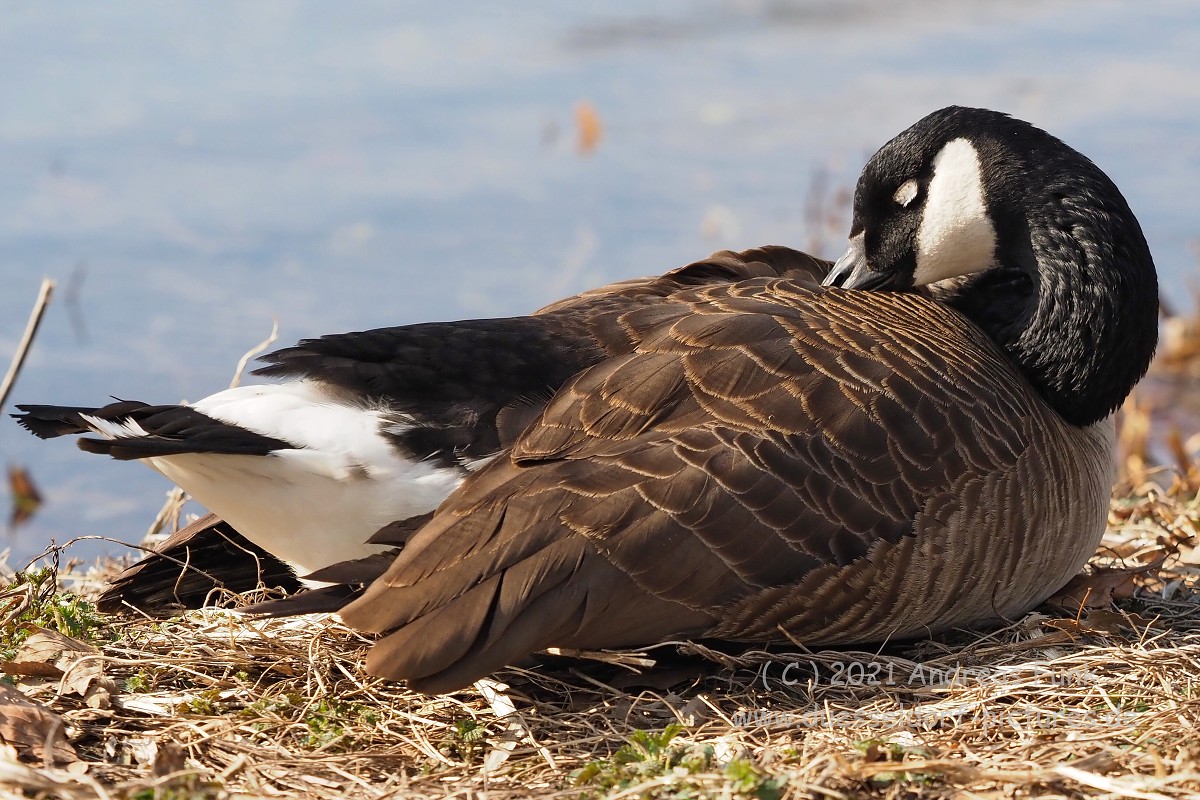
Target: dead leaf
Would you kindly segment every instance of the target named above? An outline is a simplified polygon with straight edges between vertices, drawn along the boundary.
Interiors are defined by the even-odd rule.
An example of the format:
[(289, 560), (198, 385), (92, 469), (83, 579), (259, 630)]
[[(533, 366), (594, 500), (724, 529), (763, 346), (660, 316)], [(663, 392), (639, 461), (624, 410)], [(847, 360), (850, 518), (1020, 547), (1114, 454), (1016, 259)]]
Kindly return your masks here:
[(879, 742), (875, 741), (868, 742), (863, 750), (864, 760), (868, 763), (872, 763), (887, 762), (893, 760), (891, 751), (881, 746)]
[(1071, 613), (1077, 614), (1088, 609), (1110, 608), (1114, 601), (1133, 597), (1138, 587), (1135, 578), (1161, 566), (1166, 555), (1149, 564), (1127, 569), (1096, 567), (1092, 573), (1077, 575), (1057, 593), (1045, 601), (1046, 605)]
[(1187, 486), (1193, 493), (1200, 482), (1200, 473), (1187, 450), (1181, 433), (1177, 426), (1172, 426), (1165, 437), (1167, 447), (1175, 461), (1175, 465), (1178, 472), (1178, 477), (1185, 482)]
[(88, 762), (81, 760), (77, 761), (71, 762), (64, 767), (63, 770), (70, 775), (77, 777), (87, 774), (89, 767)]
[(118, 692), (115, 680), (106, 676), (100, 676), (88, 686), (83, 696), (85, 705), (93, 709), (102, 710), (111, 708), (113, 696)]
[(184, 770), (186, 755), (182, 746), (173, 742), (163, 742), (158, 745), (157, 751), (152, 762), (152, 773), (156, 778)]
[(21, 646), (15, 660), (56, 662), (62, 655), (71, 653), (98, 654), (99, 649), (58, 631), (34, 625), (28, 627), (30, 635)]
[(690, 726), (697, 726), (703, 723), (704, 720), (713, 716), (713, 711), (702, 695), (698, 695), (693, 697), (681, 706), (678, 710), (678, 714), (679, 718), (685, 720), (686, 724)]
[(19, 466), (9, 466), (8, 473), (12, 503), (9, 525), (14, 529), (25, 523), (34, 516), (42, 503), (43, 499), (27, 470)]
[(40, 762), (47, 760), (59, 764), (78, 760), (74, 749), (66, 739), (66, 727), (61, 717), (43, 705), (28, 698), (15, 688), (0, 683), (0, 741), (14, 746), (24, 759)]
[(45, 678), (61, 678), (64, 672), (53, 664), (39, 661), (0, 661), (0, 670), (9, 675)]
[(1101, 608), (1090, 610), (1086, 616), (1081, 616), (1074, 619), (1051, 619), (1043, 621), (1043, 625), (1071, 634), (1099, 634), (1116, 635), (1126, 631), (1140, 632), (1153, 625), (1155, 620), (1145, 618), (1133, 613), (1124, 613)]
[(7, 674), (61, 678), (61, 692), (85, 695), (93, 682), (102, 677), (104, 665), (98, 649), (54, 630), (31, 626), (33, 631), (10, 661), (0, 665)]
[(1181, 546), (1177, 554), (1180, 563), (1193, 566), (1200, 565), (1200, 544), (1191, 546)]
[(151, 765), (157, 757), (159, 745), (155, 739), (147, 738), (131, 737), (126, 743), (133, 761), (139, 765), (144, 766)]
[(585, 155), (589, 154), (595, 150), (602, 136), (602, 124), (594, 106), (588, 100), (582, 100), (575, 106), (575, 119), (577, 130), (577, 148), (579, 153)]
[(1082, 623), (1086, 630), (1092, 630), (1110, 633), (1115, 633), (1124, 629), (1138, 632), (1142, 631), (1156, 623), (1156, 619), (1143, 617), (1135, 613), (1098, 609), (1089, 613)]

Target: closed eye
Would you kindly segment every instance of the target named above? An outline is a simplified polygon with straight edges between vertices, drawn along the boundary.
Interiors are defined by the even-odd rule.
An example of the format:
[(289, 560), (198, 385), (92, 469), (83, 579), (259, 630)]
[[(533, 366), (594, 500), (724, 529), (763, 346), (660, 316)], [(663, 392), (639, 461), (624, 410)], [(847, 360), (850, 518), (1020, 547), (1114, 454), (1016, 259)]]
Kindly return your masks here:
[(919, 193), (919, 185), (916, 179), (909, 179), (899, 186), (893, 195), (893, 200), (899, 205), (903, 207), (908, 207), (917, 197)]

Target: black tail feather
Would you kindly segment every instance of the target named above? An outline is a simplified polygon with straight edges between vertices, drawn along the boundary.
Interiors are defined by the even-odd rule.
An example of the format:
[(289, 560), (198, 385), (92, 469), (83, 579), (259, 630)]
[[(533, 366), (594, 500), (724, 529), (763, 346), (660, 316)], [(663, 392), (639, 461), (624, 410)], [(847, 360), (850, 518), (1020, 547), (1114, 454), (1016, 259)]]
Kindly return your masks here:
[(96, 433), (83, 415), (119, 424), (135, 423), (146, 435), (130, 435), (112, 439), (91, 437), (78, 440), (79, 447), (87, 452), (102, 454), (121, 460), (130, 460), (193, 453), (244, 455), (266, 455), (277, 450), (294, 448), (293, 444), (214, 419), (186, 405), (151, 405), (135, 401), (120, 401), (98, 408), (39, 405), (18, 405), (18, 409), (25, 413), (13, 415), (22, 426), (42, 439), (71, 434)]
[(263, 586), (296, 593), (301, 587), (291, 568), (246, 539), (225, 521), (210, 513), (171, 536), (154, 552), (125, 570), (111, 582), (97, 601), (97, 607), (108, 614), (132, 607), (150, 614), (168, 614), (184, 609), (201, 607), (219, 598), (213, 591), (221, 589), (240, 594)]
[(92, 430), (82, 418), (83, 414), (96, 415), (104, 412), (115, 413), (125, 416), (132, 412), (147, 406), (147, 404), (134, 401), (121, 401), (102, 408), (92, 407), (77, 407), (46, 405), (16, 405), (17, 410), (25, 413), (11, 415), (22, 426), (38, 437), (44, 439), (53, 438), (65, 435), (86, 433)]

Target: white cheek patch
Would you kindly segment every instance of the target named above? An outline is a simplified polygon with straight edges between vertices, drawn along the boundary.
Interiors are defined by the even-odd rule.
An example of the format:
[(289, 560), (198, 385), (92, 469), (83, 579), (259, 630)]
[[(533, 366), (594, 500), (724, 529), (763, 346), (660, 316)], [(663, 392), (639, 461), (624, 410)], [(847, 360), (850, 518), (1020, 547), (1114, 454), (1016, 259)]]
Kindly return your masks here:
[(909, 206), (916, 197), (918, 192), (919, 186), (915, 179), (909, 179), (902, 184), (896, 191), (893, 196), (894, 202), (903, 207)]
[(923, 285), (988, 269), (994, 265), (996, 234), (987, 212), (978, 153), (968, 140), (960, 138), (947, 143), (933, 160), (933, 175), (930, 181), (923, 215), (918, 233), (914, 284)]

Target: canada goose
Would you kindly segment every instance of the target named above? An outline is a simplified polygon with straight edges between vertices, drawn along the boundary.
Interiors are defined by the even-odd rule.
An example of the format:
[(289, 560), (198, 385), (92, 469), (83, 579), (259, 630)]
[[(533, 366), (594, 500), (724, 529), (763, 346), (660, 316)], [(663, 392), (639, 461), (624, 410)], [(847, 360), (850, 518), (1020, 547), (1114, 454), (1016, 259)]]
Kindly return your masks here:
[(219, 392), (190, 406), (117, 402), (101, 408), (21, 405), (18, 421), (40, 437), (99, 433), (78, 442), (82, 449), (124, 459), (141, 459), (215, 512), (171, 536), (158, 551), (120, 574), (98, 601), (103, 610), (114, 610), (126, 604), (156, 612), (171, 606), (199, 606), (216, 585), (243, 592), (259, 584), (297, 588), (292, 572), (301, 577), (331, 564), (384, 549), (367, 541), (384, 526), (390, 542), (420, 522), (472, 471), (509, 444), (563, 382), (585, 367), (630, 348), (619, 321), (622, 312), (661, 302), (671, 294), (698, 286), (786, 274), (821, 279), (830, 263), (784, 248), (767, 247), (738, 254), (724, 252), (658, 277), (624, 281), (561, 300), (528, 317), (414, 325), (322, 337), (270, 354), (259, 374), (289, 379), (280, 385), (246, 386)]
[(449, 692), (535, 651), (551, 646), (588, 649), (640, 646), (680, 636), (748, 641), (790, 638), (812, 645), (878, 642), (1023, 614), (1068, 581), (1092, 554), (1104, 529), (1113, 472), (1113, 413), (1148, 367), (1157, 339), (1157, 283), (1153, 262), (1138, 222), (1115, 186), (1093, 163), (1048, 133), (994, 111), (953, 107), (932, 113), (882, 147), (868, 162), (856, 187), (849, 249), (820, 286), (804, 279), (760, 278), (693, 289), (621, 315), (621, 331), (634, 344), (570, 377), (503, 454), (470, 475), (398, 552), (326, 569), (326, 579), (369, 582), (364, 593), (339, 611), (346, 624), (383, 635), (367, 656), (368, 671), (431, 693)]
[[(1112, 474), (1112, 413), (1145, 371), (1156, 343), (1157, 286), (1152, 260), (1136, 219), (1112, 182), (1085, 157), (1029, 124), (987, 110), (950, 108), (933, 113), (888, 143), (867, 163), (856, 191), (850, 246), (820, 287), (812, 275), (750, 277), (655, 293), (643, 303), (622, 298), (577, 334), (578, 323), (534, 323), (531, 349), (552, 348), (541, 364), (564, 359), (551, 397), (529, 398), (501, 380), (493, 405), (458, 409), (452, 382), (430, 372), (395, 403), (436, 400), (450, 409), (435, 424), (394, 430), (388, 445), (414, 429), (423, 435), (467, 434), (462, 449), (429, 450), (462, 481), (423, 526), (395, 525), (371, 536), (371, 545), (403, 549), (372, 552), (342, 531), (327, 533), (325, 558), (290, 558), (296, 566), (367, 552), (366, 557), (322, 569), (314, 579), (370, 585), (340, 612), (347, 624), (386, 635), (368, 655), (369, 670), (431, 693), (449, 691), (547, 646), (586, 648), (638, 646), (678, 636), (763, 640), (789, 636), (810, 644), (867, 643), (1021, 614), (1065, 583), (1091, 555), (1103, 530)], [(359, 335), (353, 360), (338, 351), (338, 337), (282, 351), (265, 373), (300, 378), (304, 393), (328, 386), (352, 396), (382, 392), (370, 379), (390, 374), (369, 361), (369, 336)], [(25, 407), (24, 425), (44, 436), (90, 428), (125, 439), (83, 445), (122, 457), (174, 457), (179, 427), (146, 437), (129, 422), (130, 412)], [(274, 608), (304, 610), (326, 595), (312, 591)], [(277, 520), (270, 547), (297, 550)], [(592, 296), (568, 301), (566, 309), (611, 301)], [(438, 330), (474, 337), (470, 322)], [(279, 435), (231, 436), (241, 446)], [(413, 352), (444, 367), (448, 347), (430, 356)], [(135, 456), (127, 443), (158, 443)], [(468, 449), (485, 434), (490, 447)]]

